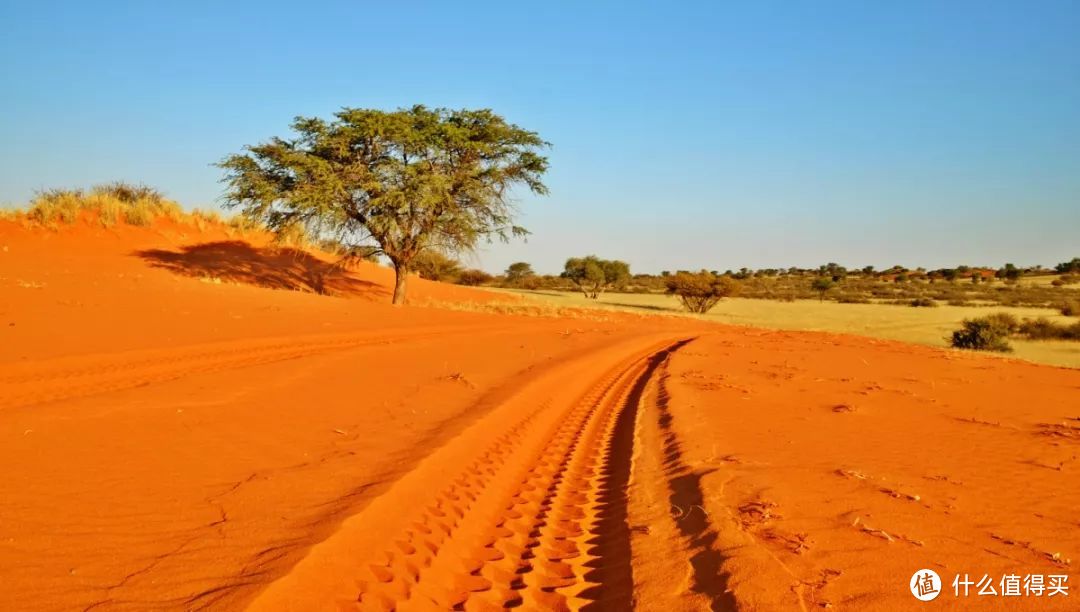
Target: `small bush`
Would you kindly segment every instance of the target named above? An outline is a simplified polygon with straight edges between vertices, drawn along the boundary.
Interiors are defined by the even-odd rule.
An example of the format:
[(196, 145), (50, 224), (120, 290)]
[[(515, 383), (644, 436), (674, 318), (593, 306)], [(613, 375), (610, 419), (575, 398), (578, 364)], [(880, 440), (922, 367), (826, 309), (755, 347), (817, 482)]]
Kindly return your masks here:
[(951, 299), (946, 303), (950, 306), (960, 306), (962, 307), (971, 306), (971, 302), (963, 299)]
[(912, 307), (937, 307), (938, 303), (934, 299), (928, 298), (917, 298), (910, 301), (909, 304)]
[(91, 195), (100, 195), (115, 199), (125, 204), (135, 204), (141, 201), (148, 203), (159, 203), (165, 201), (164, 195), (159, 191), (143, 184), (134, 185), (118, 181), (96, 186), (90, 190)]
[(1032, 340), (1069, 340), (1073, 341), (1080, 340), (1080, 322), (1067, 325), (1060, 325), (1041, 317), (1033, 320), (1027, 318), (1019, 325), (1018, 332)]
[(460, 273), (457, 279), (457, 283), (461, 285), (472, 286), (480, 286), (491, 282), (494, 278), (492, 275), (478, 269), (468, 269)]
[(1008, 336), (1019, 328), (1019, 324), (1015, 317), (1007, 313), (996, 313), (985, 317), (967, 320), (963, 321), (961, 329), (954, 331), (951, 337), (951, 345), (956, 348), (972, 350), (977, 350), (1001, 352), (1011, 352), (1012, 348), (1007, 341)]
[(844, 295), (837, 298), (836, 302), (843, 304), (867, 304), (872, 303), (871, 299), (860, 296), (848, 296)]
[(414, 258), (412, 264), (412, 269), (426, 280), (451, 282), (456, 280), (462, 269), (461, 263), (438, 251), (432, 250), (425, 250)]
[(1065, 316), (1080, 316), (1080, 301), (1070, 301), (1060, 304), (1059, 309), (1060, 313)]

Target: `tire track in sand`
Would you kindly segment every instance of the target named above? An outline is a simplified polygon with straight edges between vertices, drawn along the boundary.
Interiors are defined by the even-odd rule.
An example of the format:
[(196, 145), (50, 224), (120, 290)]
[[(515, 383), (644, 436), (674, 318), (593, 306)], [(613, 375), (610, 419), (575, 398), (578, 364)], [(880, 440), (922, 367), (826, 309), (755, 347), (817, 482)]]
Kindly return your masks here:
[[(474, 431), (475, 440), (458, 440), (460, 446), (486, 439), (468, 452), (459, 449), (460, 462), (453, 462), (451, 451), (435, 453), (424, 477), (391, 489), (365, 512), (350, 519), (338, 534), (316, 549), (293, 572), (270, 586), (253, 604), (251, 609), (310, 609), (331, 603), (342, 610), (498, 610), (510, 608), (557, 610), (582, 609), (631, 609), (635, 603), (627, 493), (638, 409), (651, 378), (668, 356), (690, 340), (669, 341), (633, 355), (602, 375), (577, 400), (559, 403), (557, 377), (547, 383), (554, 391), (544, 396), (545, 382), (507, 403), (510, 424), (493, 438)], [(536, 397), (530, 409), (510, 410)], [(432, 473), (443, 476), (439, 486), (433, 486)], [(485, 425), (492, 428), (499, 415)]]

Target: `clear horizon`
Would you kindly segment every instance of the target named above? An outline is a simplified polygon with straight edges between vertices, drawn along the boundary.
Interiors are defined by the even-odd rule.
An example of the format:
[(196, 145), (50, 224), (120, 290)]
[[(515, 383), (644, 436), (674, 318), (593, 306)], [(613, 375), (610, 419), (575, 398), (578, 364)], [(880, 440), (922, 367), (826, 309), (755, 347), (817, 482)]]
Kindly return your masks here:
[(288, 3), (187, 3), (180, 7), (117, 3), (44, 2), (0, 7), (5, 77), (1, 83), (0, 204), (24, 205), (36, 190), (122, 180), (153, 185), (188, 207), (215, 206), (222, 189), (214, 162), (273, 136), (285, 136), (294, 115), (328, 116), (340, 107), (486, 107), (551, 141), (548, 198), (522, 198), (522, 223), (534, 233), (528, 241), (488, 247), (463, 261), (496, 272), (515, 261), (529, 261), (540, 273), (558, 273), (567, 257), (589, 254), (626, 260), (635, 272), (687, 269), (814, 267), (832, 261), (850, 267), (1052, 265), (1080, 254), (1075, 218), (1080, 208), (1080, 7), (1075, 2), (1003, 2), (917, 2), (883, 6), (852, 2), (657, 6), (613, 4), (521, 6), (416, 4), (413, 11), (341, 2), (306, 5), (300, 14)]

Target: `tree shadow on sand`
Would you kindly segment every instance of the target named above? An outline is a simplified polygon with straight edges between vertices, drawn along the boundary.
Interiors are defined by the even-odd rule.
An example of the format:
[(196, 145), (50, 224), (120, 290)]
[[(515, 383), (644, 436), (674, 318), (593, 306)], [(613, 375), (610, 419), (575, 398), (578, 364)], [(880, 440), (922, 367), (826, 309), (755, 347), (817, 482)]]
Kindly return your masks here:
[(135, 252), (135, 256), (140, 257), (151, 265), (184, 276), (246, 284), (267, 288), (309, 292), (327, 295), (359, 295), (383, 297), (390, 295), (388, 289), (375, 283), (353, 277), (348, 270), (322, 260), (304, 251), (293, 248), (255, 247), (243, 241), (219, 241), (181, 247), (179, 250), (149, 249)]

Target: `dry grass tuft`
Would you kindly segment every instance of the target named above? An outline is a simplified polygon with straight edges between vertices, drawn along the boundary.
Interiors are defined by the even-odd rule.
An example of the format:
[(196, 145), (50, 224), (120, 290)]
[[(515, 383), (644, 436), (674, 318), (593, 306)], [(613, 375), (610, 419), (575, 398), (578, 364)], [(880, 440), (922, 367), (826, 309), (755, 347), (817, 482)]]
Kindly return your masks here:
[(151, 187), (120, 182), (94, 186), (88, 190), (76, 189), (52, 189), (39, 192), (25, 211), (16, 209), (0, 211), (0, 219), (56, 229), (62, 225), (71, 225), (82, 219), (99, 222), (104, 228), (120, 224), (147, 227), (159, 220), (190, 224), (203, 231), (211, 227), (225, 227), (231, 231), (245, 232), (264, 228), (262, 224), (241, 216), (225, 220), (217, 210), (195, 210), (187, 213), (178, 203), (165, 197), (162, 193)]
[(177, 221), (185, 216), (180, 205), (166, 198), (154, 189), (144, 186), (134, 186), (123, 183), (112, 183), (93, 187), (89, 191), (62, 189), (55, 189), (39, 192), (32, 201), (25, 217), (32, 223), (50, 227), (73, 224), (86, 214), (93, 216), (106, 228), (119, 223), (137, 226), (149, 226), (155, 219), (164, 218)]

